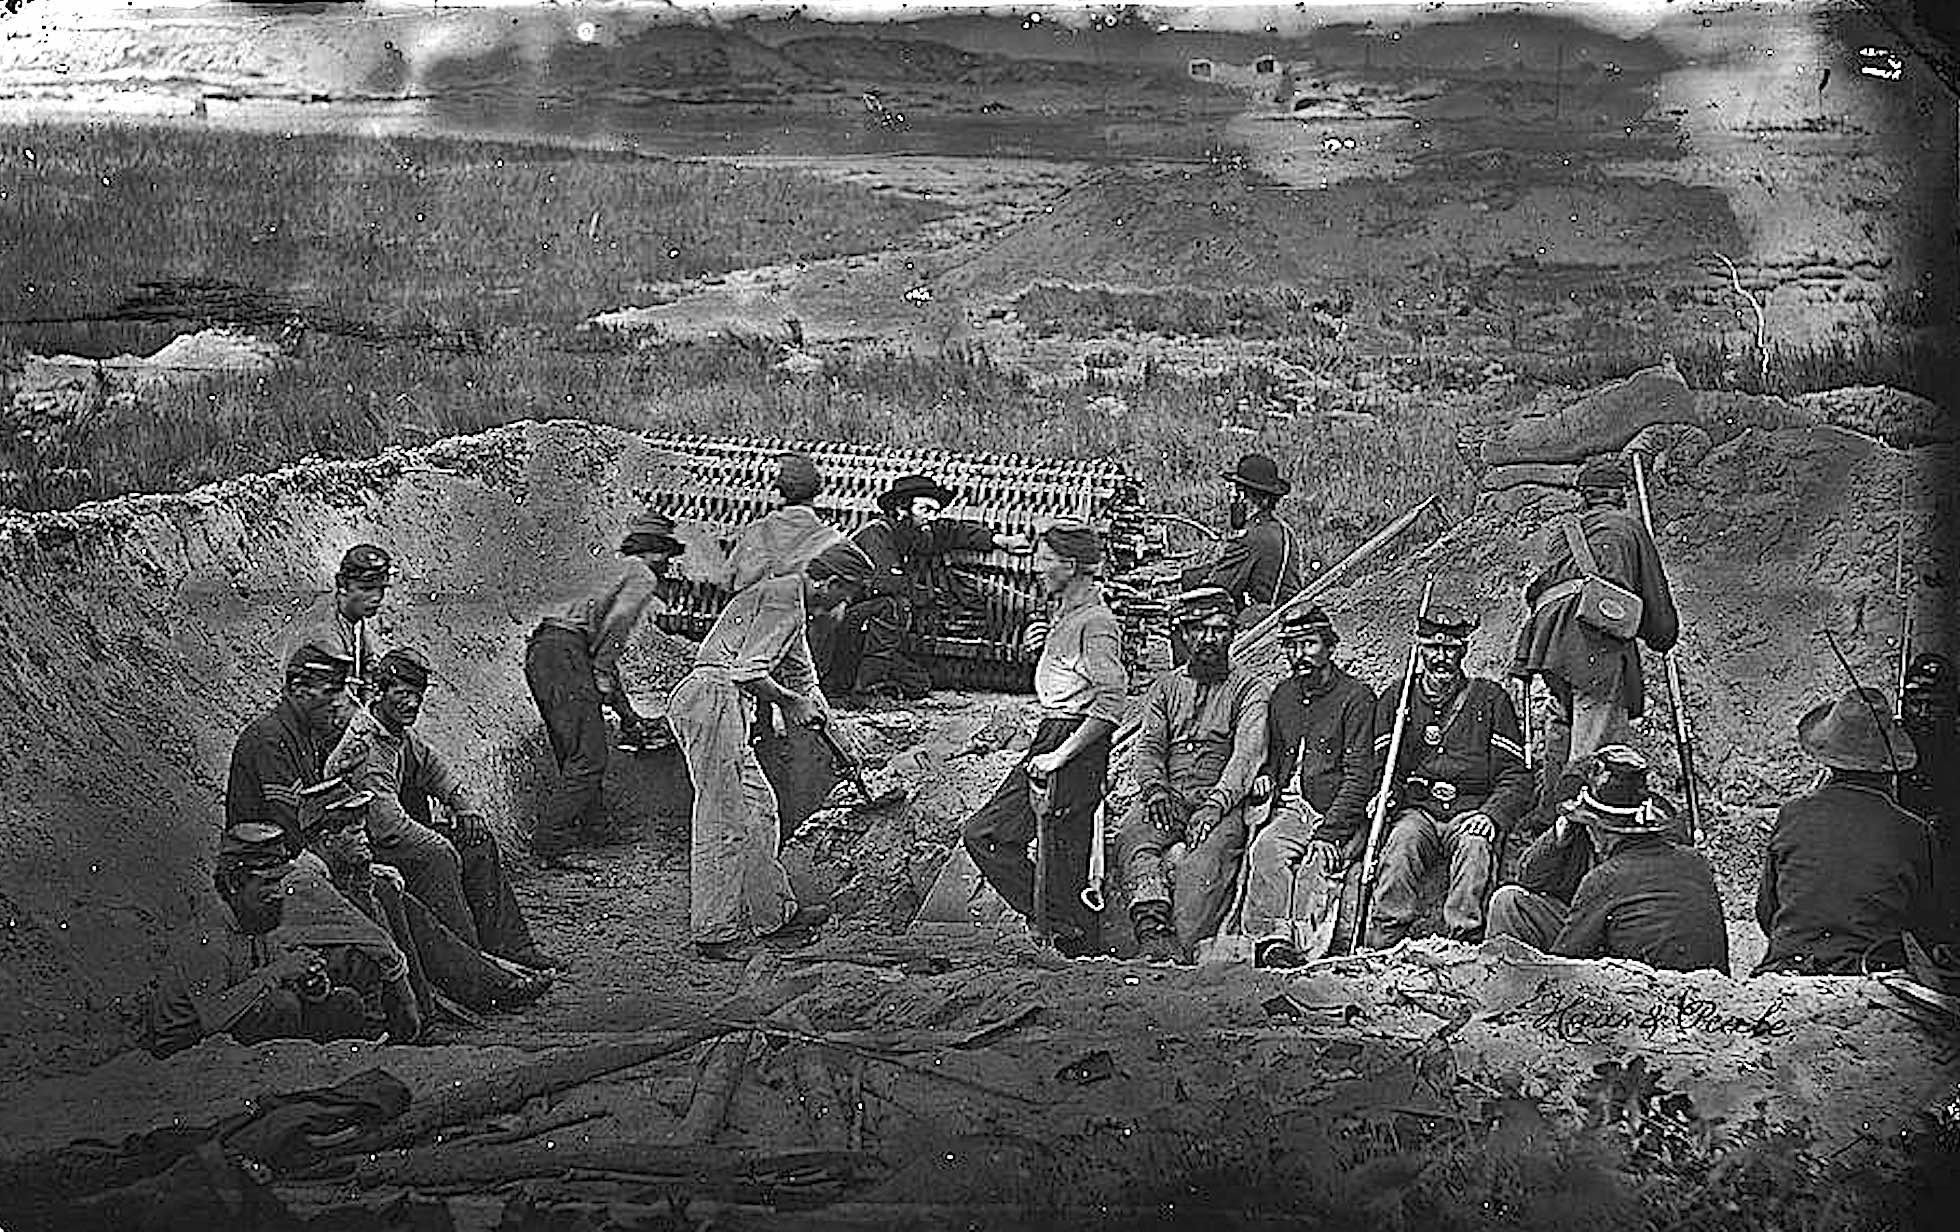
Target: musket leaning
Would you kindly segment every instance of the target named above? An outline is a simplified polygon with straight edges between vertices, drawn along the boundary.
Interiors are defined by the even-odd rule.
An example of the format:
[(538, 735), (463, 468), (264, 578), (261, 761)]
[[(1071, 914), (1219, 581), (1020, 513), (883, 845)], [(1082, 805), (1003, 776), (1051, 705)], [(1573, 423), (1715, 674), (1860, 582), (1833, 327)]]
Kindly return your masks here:
[[(1405, 666), (1397, 708), (1378, 790), (1373, 803), (1369, 832), (1364, 851), (1351, 948), (1359, 951), (1365, 942), (1369, 912), (1378, 869), (1378, 854), (1390, 807), (1390, 790), (1406, 727), (1419, 648), (1412, 640)], [(1417, 618), (1427, 614), (1433, 584), (1426, 581)]]
[[(1699, 794), (1694, 773), (1692, 732), (1687, 716), (1684, 696), (1677, 664), (1671, 653), (1662, 652), (1661, 657), (1669, 694), (1675, 741), (1680, 764), (1684, 796), (1693, 834), (1698, 844), (1703, 833)], [(1658, 552), (1641, 455), (1634, 452), (1632, 459), (1636, 487), (1643, 523)]]

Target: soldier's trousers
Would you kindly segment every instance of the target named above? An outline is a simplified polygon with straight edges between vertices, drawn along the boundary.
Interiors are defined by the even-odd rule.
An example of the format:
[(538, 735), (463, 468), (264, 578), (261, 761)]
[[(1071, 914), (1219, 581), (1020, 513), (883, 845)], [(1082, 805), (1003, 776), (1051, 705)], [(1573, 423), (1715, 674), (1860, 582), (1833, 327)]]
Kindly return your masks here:
[(1547, 953), (1562, 930), (1569, 911), (1567, 905), (1549, 896), (1524, 889), (1517, 885), (1504, 885), (1495, 891), (1489, 904), (1486, 937), (1510, 936), (1524, 942)]
[(1544, 675), (1551, 702), (1547, 720), (1543, 763), (1546, 769), (1541, 784), (1541, 804), (1553, 803), (1561, 775), (1573, 763), (1608, 745), (1627, 742), (1631, 737), (1631, 727), (1617, 674), (1603, 692), (1581, 692), (1555, 675)]
[[(1049, 803), (1049, 847), (1043, 896), (1056, 938), (1083, 954), (1101, 951), (1101, 916), (1081, 903), (1080, 892), (1086, 884), (1095, 810), (1101, 804), (1110, 748), (1107, 736), (1078, 753), (1051, 778)], [(1036, 868), (1028, 850), (1038, 831), (1024, 763), (1017, 763), (984, 806), (965, 821), (962, 839), (977, 868), (1010, 907), (1032, 921), (1034, 916)], [(1038, 727), (1029, 751), (1032, 756), (1059, 747), (1083, 720), (1071, 718), (1044, 718)]]
[(581, 829), (596, 820), (610, 748), (598, 689), (583, 636), (571, 630), (541, 624), (527, 643), (525, 670), (526, 682), (543, 718), (560, 777), (547, 800), (530, 841), (534, 854), (545, 858), (561, 855), (572, 847)]
[(1396, 814), (1383, 845), (1374, 897), (1369, 911), (1367, 947), (1384, 949), (1405, 939), (1419, 915), (1418, 893), (1421, 879), (1441, 859), (1448, 857), (1448, 887), (1444, 905), (1444, 924), (1447, 935), (1461, 939), (1474, 938), (1483, 926), (1482, 898), (1493, 871), (1493, 841), (1465, 835), (1461, 819), (1440, 820), (1422, 808), (1403, 808)]
[(401, 870), (408, 890), (434, 911), (446, 926), (469, 945), (506, 958), (522, 954), (533, 947), (531, 935), (503, 869), (497, 841), (492, 836), (460, 849), (446, 835), (406, 818), (404, 828), (373, 843), (373, 860)]
[(1141, 801), (1128, 810), (1115, 836), (1115, 853), (1120, 877), (1131, 906), (1149, 902), (1170, 903), (1172, 920), (1180, 945), (1188, 953), (1197, 942), (1218, 933), (1234, 898), (1246, 844), (1246, 806), (1231, 809), (1195, 848), (1186, 844), (1182, 833), (1171, 833), (1150, 822)]
[(1307, 959), (1321, 956), (1309, 942), (1328, 912), (1336, 910), (1334, 888), (1317, 864), (1306, 865), (1302, 858), (1322, 817), (1304, 800), (1288, 799), (1275, 809), (1269, 821), (1252, 838), (1247, 871), (1249, 880), (1243, 914), (1243, 932), (1259, 940), (1284, 940)]
[(232, 1026), (229, 1033), (236, 1042), (247, 1045), (273, 1039), (307, 1039), (319, 1042), (365, 1037), (369, 1028), (364, 1004), (359, 991), (346, 987), (335, 988), (325, 999), (316, 1002), (303, 1000), (291, 988), (275, 987), (267, 990)]
[(750, 939), (778, 931), (797, 911), (797, 903), (780, 856), (781, 830), (778, 800), (751, 742), (753, 710), (749, 697), (717, 670), (697, 668), (673, 690), (666, 711), (689, 770), (694, 792), (690, 857), (690, 926), (695, 943), (718, 943)]

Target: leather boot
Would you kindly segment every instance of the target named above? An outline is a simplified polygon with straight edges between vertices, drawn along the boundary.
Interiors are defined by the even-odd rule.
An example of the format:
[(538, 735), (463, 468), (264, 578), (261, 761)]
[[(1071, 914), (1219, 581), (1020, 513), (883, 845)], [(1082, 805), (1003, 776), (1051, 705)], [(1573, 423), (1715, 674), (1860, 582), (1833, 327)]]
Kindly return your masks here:
[(1177, 938), (1171, 923), (1170, 903), (1160, 901), (1146, 901), (1132, 905), (1130, 913), (1141, 954), (1149, 961), (1171, 961), (1177, 955)]

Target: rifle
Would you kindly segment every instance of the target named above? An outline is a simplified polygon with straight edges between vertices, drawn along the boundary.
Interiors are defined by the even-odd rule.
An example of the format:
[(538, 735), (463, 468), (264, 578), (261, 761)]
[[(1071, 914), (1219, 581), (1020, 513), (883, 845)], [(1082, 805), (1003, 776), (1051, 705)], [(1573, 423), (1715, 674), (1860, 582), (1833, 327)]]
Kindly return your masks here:
[[(1671, 653), (1663, 652), (1661, 656), (1669, 694), (1675, 740), (1682, 776), (1682, 789), (1689, 816), (1691, 829), (1698, 845), (1702, 834), (1702, 818), (1698, 790), (1694, 774), (1692, 732), (1687, 718), (1683, 691), (1677, 664)], [(1638, 452), (1631, 455), (1642, 521), (1651, 539), (1654, 533), (1643, 463)]]
[(1905, 565), (1905, 548), (1906, 526), (1904, 481), (1902, 477), (1896, 520), (1895, 543), (1895, 592), (1900, 602), (1900, 639), (1895, 698), (1897, 717), (1903, 717), (1903, 703), (1911, 658), (1911, 650), (1915, 619), (1912, 592)]
[[(1365, 943), (1368, 916), (1377, 872), (1377, 855), (1385, 830), (1389, 808), (1390, 790), (1399, 757), (1408, 714), (1420, 647), (1412, 640), (1405, 666), (1398, 704), (1378, 791), (1373, 804), (1369, 833), (1363, 856), (1361, 879), (1350, 949), (1359, 950)], [(1426, 615), (1434, 581), (1426, 581), (1418, 612), (1418, 620)]]

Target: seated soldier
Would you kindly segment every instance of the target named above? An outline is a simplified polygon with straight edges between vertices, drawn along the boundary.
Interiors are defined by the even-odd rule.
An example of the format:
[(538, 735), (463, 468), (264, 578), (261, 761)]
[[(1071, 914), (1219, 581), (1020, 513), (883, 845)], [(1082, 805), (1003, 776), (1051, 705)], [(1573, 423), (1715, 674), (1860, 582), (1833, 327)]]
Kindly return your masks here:
[(1133, 762), (1140, 795), (1116, 833), (1116, 853), (1140, 947), (1150, 959), (1188, 958), (1197, 942), (1216, 933), (1232, 900), (1248, 833), (1249, 796), (1266, 754), (1267, 686), (1255, 675), (1230, 661), (1236, 604), (1222, 588), (1208, 587), (1180, 594), (1176, 614), (1191, 654), (1185, 666), (1162, 674), (1146, 694)]
[(1552, 828), (1532, 853), (1556, 853), (1568, 844), (1570, 832), (1584, 828), (1586, 845), (1598, 853), (1598, 861), (1578, 881), (1567, 910), (1548, 896), (1535, 896), (1517, 887), (1503, 887), (1491, 903), (1491, 935), (1512, 935), (1557, 956), (1580, 958), (1618, 957), (1669, 970), (1729, 969), (1727, 930), (1712, 872), (1701, 854), (1673, 840), (1680, 831), (1678, 820), (1649, 794), (1647, 760), (1626, 746), (1608, 746), (1597, 751), (1598, 770), (1573, 803), (1562, 808)]
[(236, 740), (230, 763), (225, 798), (225, 823), (227, 827), (247, 823), (270, 823), (296, 836), (294, 789), (323, 778), (326, 757), (343, 731), (353, 708), (347, 687), (354, 660), (336, 647), (308, 640), (295, 647), (288, 656), (281, 698), (271, 710), (249, 723)]
[(1910, 931), (1926, 946), (1946, 939), (1935, 889), (1931, 830), (1922, 819), (1899, 807), (1893, 799), (1897, 777), (1913, 769), (1919, 759), (1914, 744), (1892, 716), (1887, 696), (1877, 689), (1856, 689), (1808, 711), (1797, 724), (1799, 748), (1829, 771), (1822, 786), (1781, 806), (1764, 858), (1756, 909), (1757, 919), (1768, 940), (1767, 951), (1753, 974), (1851, 974), (1904, 966), (1903, 934)]
[[(528, 966), (545, 967), (553, 964), (537, 950), (505, 874), (498, 845), (482, 815), (448, 764), (411, 730), (421, 711), (431, 675), (427, 661), (414, 650), (398, 647), (381, 656), (372, 670), (372, 707), (356, 713), (326, 761), (326, 772), (375, 795), (368, 815), (375, 860), (401, 870), (408, 891), (428, 906), (451, 931), (471, 946)], [(441, 801), (452, 816), (439, 828), (416, 821), (403, 806), (404, 792)]]
[[(1649, 768), (1645, 757), (1625, 745), (1609, 745), (1570, 763), (1560, 777), (1553, 824), (1535, 838), (1520, 858), (1516, 883), (1500, 886), (1493, 895), (1488, 908), (1487, 936), (1511, 936), (1547, 952), (1563, 926), (1580, 883), (1602, 857), (1573, 811), (1579, 794), (1589, 789), (1596, 795), (1609, 774), (1627, 775), (1637, 771), (1643, 785)], [(1679, 846), (1694, 846), (1689, 820), (1659, 795), (1651, 795), (1646, 804), (1668, 821), (1667, 837)]]
[(550, 975), (499, 962), (454, 935), (429, 909), (404, 890), (398, 870), (372, 863), (367, 816), (373, 793), (355, 791), (338, 776), (300, 791), (300, 823), (306, 844), (286, 882), (288, 922), (362, 935), (378, 927), (403, 957), (414, 1001), (426, 1017), (440, 1008), (434, 994), (439, 993), (472, 1010), (525, 1005), (543, 995), (551, 983)]
[(211, 904), (177, 936), (151, 994), (143, 1043), (159, 1058), (192, 1047), (209, 1035), (228, 1034), (242, 1045), (283, 1038), (304, 1038), (319, 1041), (363, 1037), (369, 1030), (362, 994), (355, 988), (335, 984), (323, 953), (291, 943), (281, 931), (286, 900), (280, 885), (290, 866), (285, 831), (273, 824), (247, 823), (227, 828), (220, 842), (213, 882), (222, 905)]
[(877, 499), (882, 516), (860, 529), (852, 539), (873, 562), (872, 584), (847, 608), (828, 639), (832, 648), (821, 668), (821, 685), (828, 696), (856, 694), (917, 699), (930, 693), (930, 676), (916, 660), (916, 636), (958, 624), (960, 612), (973, 606), (972, 599), (959, 593), (959, 578), (943, 564), (947, 552), (999, 550), (1023, 554), (1032, 550), (1032, 540), (1024, 535), (999, 532), (978, 523), (940, 516), (955, 494), (926, 475), (904, 475)]
[[(1509, 830), (1530, 806), (1533, 780), (1523, 761), (1521, 728), (1509, 693), (1494, 680), (1466, 677), (1460, 668), (1477, 618), (1458, 608), (1439, 602), (1418, 620), (1418, 665), (1396, 766), (1390, 777), (1391, 811), (1367, 933), (1367, 948), (1387, 948), (1406, 938), (1417, 919), (1420, 880), (1439, 859), (1448, 859), (1448, 888), (1444, 906), (1444, 930), (1455, 939), (1476, 939), (1483, 933), (1483, 898), (1492, 874), (1497, 833)], [(1399, 694), (1390, 690), (1377, 701), (1376, 752), (1385, 758), (1392, 739)]]
[(1338, 638), (1330, 620), (1318, 604), (1286, 613), (1278, 635), (1292, 672), (1273, 689), (1268, 723), (1267, 790), (1276, 790), (1272, 820), (1254, 837), (1247, 864), (1246, 931), (1258, 939), (1254, 958), (1259, 966), (1288, 967), (1318, 956), (1332, 939), (1332, 915), (1336, 908), (1327, 879), (1357, 858), (1368, 832), (1367, 802), (1378, 785), (1373, 751), (1376, 698), (1371, 689), (1331, 661)]

